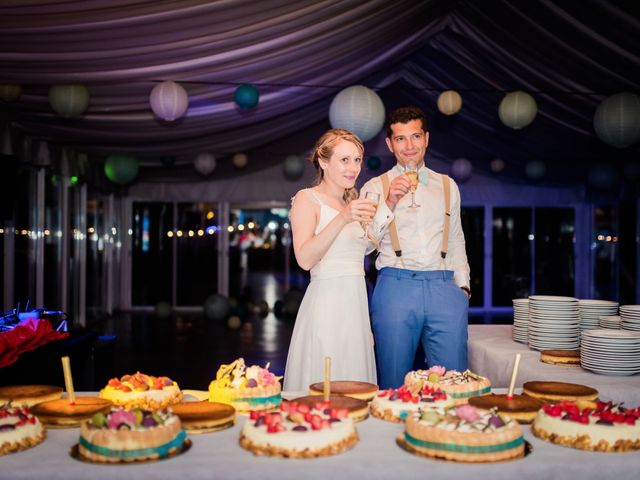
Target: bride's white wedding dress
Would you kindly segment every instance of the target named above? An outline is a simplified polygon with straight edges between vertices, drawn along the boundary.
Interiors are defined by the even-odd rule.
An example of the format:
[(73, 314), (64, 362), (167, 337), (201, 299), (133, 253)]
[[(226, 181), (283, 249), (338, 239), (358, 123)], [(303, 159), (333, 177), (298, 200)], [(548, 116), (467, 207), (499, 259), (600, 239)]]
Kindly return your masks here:
[[(364, 259), (368, 241), (362, 238), (363, 231), (359, 223), (354, 221), (346, 225), (338, 235), (322, 260), (311, 269), (311, 281), (303, 298), (296, 320), (289, 349), (284, 380), (284, 391), (307, 391), (310, 384), (323, 381), (323, 359), (327, 356), (331, 357), (331, 379), (363, 381), (376, 384), (376, 370), (364, 272)], [(316, 236), (339, 212), (322, 201), (310, 188), (309, 193), (320, 206), (320, 219), (315, 231)]]

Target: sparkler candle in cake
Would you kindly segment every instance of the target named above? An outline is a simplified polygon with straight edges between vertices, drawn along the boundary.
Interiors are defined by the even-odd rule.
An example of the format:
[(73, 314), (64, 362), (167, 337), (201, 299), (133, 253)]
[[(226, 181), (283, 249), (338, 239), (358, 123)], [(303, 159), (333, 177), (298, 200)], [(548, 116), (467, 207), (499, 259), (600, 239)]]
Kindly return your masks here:
[(268, 410), (279, 407), (281, 400), (281, 390), (280, 377), (268, 371), (269, 363), (263, 368), (255, 365), (246, 367), (242, 357), (227, 365), (223, 365), (219, 368), (215, 379), (209, 384), (209, 401), (230, 404), (240, 413), (246, 413), (250, 411)]
[(445, 391), (437, 387), (432, 387), (429, 385), (424, 385), (422, 389), (417, 393), (413, 393), (405, 386), (395, 389), (384, 390), (378, 393), (371, 403), (370, 407), (372, 415), (378, 418), (388, 421), (398, 423), (403, 422), (410, 413), (422, 409), (441, 408), (453, 405), (453, 401), (450, 399)]
[(99, 396), (111, 401), (116, 405), (128, 408), (139, 408), (152, 411), (163, 409), (182, 400), (182, 393), (177, 383), (166, 376), (156, 377), (138, 372), (132, 375), (124, 375), (120, 379), (116, 378), (109, 380), (107, 386), (100, 391)]
[(0, 455), (16, 452), (32, 447), (44, 441), (46, 436), (46, 432), (38, 418), (31, 414), (27, 407), (16, 407), (0, 406)]
[(405, 377), (405, 385), (409, 391), (416, 393), (422, 390), (425, 385), (435, 388), (439, 388), (446, 392), (455, 405), (467, 403), (470, 397), (489, 394), (491, 391), (491, 383), (489, 379), (474, 373), (469, 370), (462, 372), (454, 370), (447, 371), (443, 366), (434, 366), (427, 370), (422, 370), (410, 371)]

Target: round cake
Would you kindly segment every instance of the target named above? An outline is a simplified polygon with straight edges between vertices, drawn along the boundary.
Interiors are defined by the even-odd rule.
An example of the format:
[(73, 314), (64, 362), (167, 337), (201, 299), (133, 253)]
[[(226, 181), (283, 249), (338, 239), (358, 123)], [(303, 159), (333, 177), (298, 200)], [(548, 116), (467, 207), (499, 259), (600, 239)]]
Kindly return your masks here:
[(16, 386), (6, 386), (0, 387), (0, 404), (5, 403), (11, 403), (12, 406), (32, 406), (38, 403), (61, 398), (63, 391), (61, 387), (46, 385), (18, 385)]
[(489, 394), (491, 391), (491, 383), (489, 379), (474, 373), (467, 369), (464, 373), (453, 370), (446, 371), (444, 367), (438, 366), (434, 366), (427, 370), (422, 370), (410, 371), (405, 377), (405, 386), (412, 392), (419, 392), (426, 385), (444, 390), (455, 405), (466, 404), (470, 397)]
[(46, 437), (46, 432), (42, 424), (37, 417), (32, 414), (27, 407), (13, 407), (0, 407), (0, 455), (16, 452), (32, 447), (42, 442)]
[(215, 379), (209, 384), (209, 401), (228, 404), (234, 407), (239, 413), (247, 413), (253, 410), (269, 410), (279, 407), (281, 400), (281, 389), (280, 378), (268, 371), (269, 363), (263, 368), (255, 365), (246, 367), (242, 357), (227, 365), (223, 365), (219, 368)]
[[(378, 391), (378, 386), (374, 384), (365, 382), (340, 380), (342, 381), (330, 381), (330, 390), (331, 394), (335, 394), (347, 396), (362, 400), (369, 401), (373, 399)], [(309, 385), (309, 393), (312, 395), (324, 395), (324, 382), (320, 382)]]
[(74, 428), (80, 426), (81, 423), (91, 418), (97, 413), (109, 411), (112, 406), (112, 402), (108, 400), (97, 397), (76, 397), (74, 403), (70, 403), (68, 399), (60, 399), (39, 403), (31, 408), (31, 412), (39, 418), (48, 428)]
[(540, 352), (540, 358), (541, 362), (554, 365), (569, 366), (580, 366), (580, 350), (544, 350)]
[(94, 462), (105, 463), (132, 462), (163, 458), (178, 453), (183, 447), (186, 437), (185, 431), (181, 427), (180, 419), (169, 410), (150, 411), (139, 409), (131, 409), (115, 408), (106, 414), (98, 413), (89, 421), (83, 423), (80, 428), (78, 452), (81, 457)]
[(382, 390), (372, 401), (370, 406), (372, 415), (378, 418), (395, 423), (403, 422), (410, 413), (420, 409), (443, 408), (453, 405), (452, 401), (442, 389), (438, 388), (434, 388), (428, 385), (424, 385), (423, 389), (419, 392), (414, 394), (405, 386), (395, 389)]
[(195, 402), (183, 402), (176, 404), (171, 407), (172, 411), (180, 418), (183, 427), (190, 433), (206, 433), (221, 430), (232, 427), (235, 422), (235, 409), (230, 405), (214, 402), (205, 401)]
[(406, 418), (404, 436), (399, 437), (399, 441), (410, 451), (419, 455), (460, 462), (491, 462), (515, 459), (523, 456), (525, 444), (520, 426), (516, 421), (496, 412), (480, 410), (468, 404), (452, 408), (413, 412)]
[(566, 400), (595, 400), (598, 396), (598, 391), (590, 387), (578, 384), (560, 382), (542, 381), (531, 381), (523, 383), (523, 393), (532, 397), (535, 397), (551, 403)]
[(141, 408), (147, 410), (156, 410), (163, 409), (182, 400), (182, 393), (177, 383), (166, 376), (156, 377), (138, 372), (132, 375), (125, 375), (120, 378), (114, 378), (108, 381), (108, 385), (99, 392), (100, 397), (112, 401), (114, 405), (121, 406), (127, 408)]
[(352, 421), (346, 409), (318, 409), (294, 402), (281, 402), (280, 411), (269, 412), (261, 411), (252, 411), (241, 431), (240, 440), (241, 446), (257, 455), (264, 455), (291, 458), (313, 458), (338, 454), (351, 448), (358, 442), (358, 436)]
[(545, 405), (538, 413), (531, 428), (532, 432), (537, 436), (547, 441), (569, 447), (585, 450), (607, 452), (622, 452), (640, 449), (640, 408), (629, 409), (611, 403), (584, 401), (564, 401), (551, 405)]
[(312, 395), (296, 398), (290, 404), (294, 403), (303, 404), (316, 409), (316, 410), (337, 409), (347, 409), (350, 417), (356, 423), (365, 420), (369, 415), (369, 405), (366, 401), (347, 396), (335, 394), (331, 394), (329, 402), (325, 402), (323, 395)]
[(505, 394), (489, 394), (491, 395), (479, 396), (470, 398), (468, 403), (473, 406), (480, 409), (489, 410), (496, 408), (498, 412), (503, 413), (523, 424), (530, 424), (544, 404), (542, 400), (526, 395), (514, 395), (511, 399)]

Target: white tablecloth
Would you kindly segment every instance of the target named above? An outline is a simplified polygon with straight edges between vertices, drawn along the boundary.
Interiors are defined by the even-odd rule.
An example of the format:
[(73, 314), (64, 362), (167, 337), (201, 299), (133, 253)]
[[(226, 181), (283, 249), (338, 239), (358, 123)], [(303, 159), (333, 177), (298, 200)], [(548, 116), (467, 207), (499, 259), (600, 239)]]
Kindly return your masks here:
[(540, 362), (540, 352), (531, 349), (526, 345), (512, 341), (512, 325), (470, 325), (468, 346), (469, 368), (473, 371), (490, 378), (494, 387), (508, 387), (516, 353), (521, 353), (521, 360), (517, 377), (516, 386), (521, 387), (524, 382), (536, 380), (569, 382), (591, 386), (599, 391), (601, 399), (624, 403), (629, 407), (640, 406), (640, 374), (629, 376), (609, 376), (592, 373), (579, 367), (568, 367), (551, 365)]

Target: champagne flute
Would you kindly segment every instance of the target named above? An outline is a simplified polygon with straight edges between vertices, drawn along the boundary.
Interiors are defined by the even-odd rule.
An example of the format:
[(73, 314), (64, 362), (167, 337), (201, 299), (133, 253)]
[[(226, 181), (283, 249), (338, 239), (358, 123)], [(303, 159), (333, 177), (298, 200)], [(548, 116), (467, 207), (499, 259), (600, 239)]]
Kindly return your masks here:
[(413, 208), (420, 207), (420, 205), (415, 203), (415, 192), (417, 188), (418, 182), (418, 166), (414, 164), (405, 165), (404, 173), (410, 181), (411, 203), (408, 208)]
[[(365, 191), (365, 199), (373, 200), (375, 202), (374, 207), (377, 211), (379, 200), (380, 202), (380, 195), (379, 193), (367, 191), (366, 193)], [(362, 225), (364, 232), (360, 239), (363, 239), (367, 237), (368, 232), (369, 224), (365, 224), (363, 223)]]

